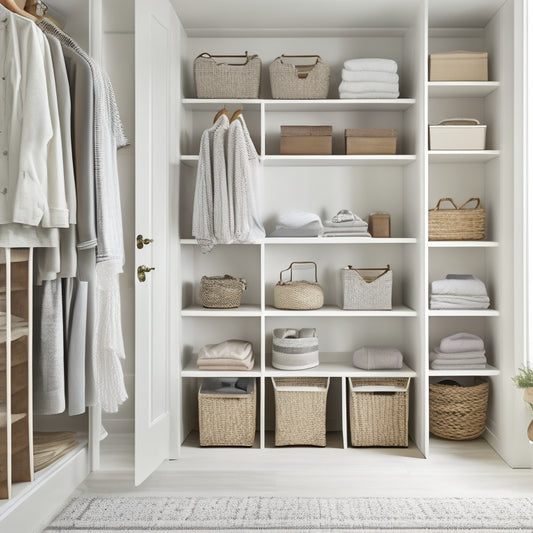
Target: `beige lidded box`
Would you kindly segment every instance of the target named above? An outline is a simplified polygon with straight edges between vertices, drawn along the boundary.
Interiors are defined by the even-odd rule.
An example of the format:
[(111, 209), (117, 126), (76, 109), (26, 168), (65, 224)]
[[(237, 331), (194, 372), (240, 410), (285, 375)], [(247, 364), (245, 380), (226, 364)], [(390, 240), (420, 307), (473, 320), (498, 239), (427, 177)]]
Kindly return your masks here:
[(392, 129), (345, 129), (345, 151), (347, 155), (394, 155), (396, 151), (397, 132)]
[(327, 125), (313, 126), (296, 125), (294, 126), (281, 126), (280, 155), (332, 155), (332, 126)]
[(488, 81), (488, 52), (452, 51), (454, 52), (434, 53), (429, 55), (429, 81)]
[(486, 142), (486, 125), (481, 125), (478, 120), (474, 119), (460, 118), (442, 120), (438, 125), (429, 125), (429, 150), (484, 150)]

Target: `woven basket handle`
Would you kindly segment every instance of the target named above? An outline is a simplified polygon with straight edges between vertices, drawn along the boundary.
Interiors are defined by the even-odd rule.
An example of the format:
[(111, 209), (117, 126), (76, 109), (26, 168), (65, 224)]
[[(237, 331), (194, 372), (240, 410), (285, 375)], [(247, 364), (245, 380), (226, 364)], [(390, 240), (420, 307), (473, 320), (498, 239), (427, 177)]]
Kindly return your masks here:
[(282, 54), (280, 57), (281, 62), (283, 63), (283, 59), (286, 58), (316, 58), (315, 65), (321, 60), (320, 56), (316, 54), (306, 55), (292, 55)]
[(454, 207), (456, 209), (458, 209), (457, 205), (455, 203), (452, 198), (447, 197), (449, 198), (441, 198), (433, 210), (439, 210), (441, 202), (447, 201), (451, 203)]
[(480, 199), (481, 198), (470, 198), (470, 199), (463, 203), (458, 209), (460, 210), (462, 209), (468, 204), (475, 201), (476, 203), (475, 207), (472, 209), (476, 209), (479, 208), (481, 204)]
[(247, 60), (243, 63), (239, 63), (235, 64), (229, 63), (227, 64), (237, 66), (245, 65), (253, 58), (257, 55), (250, 56), (246, 50), (244, 54), (240, 54), (234, 55), (228, 54), (216, 55), (205, 52), (198, 55), (197, 58), (201, 57), (208, 58), (243, 58)]
[(292, 281), (292, 277), (293, 271), (292, 269), (294, 264), (310, 264), (314, 265), (315, 279), (315, 284), (317, 281), (317, 266), (315, 262), (307, 261), (298, 261), (296, 262), (292, 262), (288, 268), (280, 272), (280, 282), (283, 282), (283, 273), (289, 271), (290, 271), (290, 281)]

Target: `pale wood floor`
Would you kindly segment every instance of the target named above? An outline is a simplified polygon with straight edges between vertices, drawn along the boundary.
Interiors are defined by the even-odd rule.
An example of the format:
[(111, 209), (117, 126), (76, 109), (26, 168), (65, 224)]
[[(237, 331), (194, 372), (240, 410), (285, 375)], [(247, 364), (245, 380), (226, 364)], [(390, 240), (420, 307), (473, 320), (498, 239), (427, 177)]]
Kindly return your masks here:
[(424, 459), (415, 446), (404, 449), (343, 449), (335, 446), (321, 449), (303, 447), (254, 449), (224, 448), (199, 448), (194, 436), (187, 441), (180, 460), (166, 462), (139, 487), (133, 487), (133, 443), (130, 435), (116, 435), (103, 441), (102, 471), (94, 473), (77, 489), (79, 494), (193, 495), (242, 496), (248, 495), (341, 496), (362, 497), (366, 496), (417, 497), (459, 496), (464, 497), (486, 496), (533, 497), (533, 469), (511, 469), (484, 440), (456, 442), (431, 439), (431, 458)]

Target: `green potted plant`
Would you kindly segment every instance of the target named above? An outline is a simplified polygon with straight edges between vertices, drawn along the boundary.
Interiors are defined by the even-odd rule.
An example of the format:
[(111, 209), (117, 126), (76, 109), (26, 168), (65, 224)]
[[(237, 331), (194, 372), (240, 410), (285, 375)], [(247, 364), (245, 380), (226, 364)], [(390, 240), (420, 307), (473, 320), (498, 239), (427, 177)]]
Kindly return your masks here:
[[(524, 389), (524, 394), (523, 398), (526, 403), (528, 403), (533, 411), (533, 369), (527, 366), (524, 368), (519, 368), (518, 374), (514, 377), (512, 379), (516, 387), (520, 389)], [(533, 419), (528, 426), (527, 434), (529, 441), (533, 443)]]

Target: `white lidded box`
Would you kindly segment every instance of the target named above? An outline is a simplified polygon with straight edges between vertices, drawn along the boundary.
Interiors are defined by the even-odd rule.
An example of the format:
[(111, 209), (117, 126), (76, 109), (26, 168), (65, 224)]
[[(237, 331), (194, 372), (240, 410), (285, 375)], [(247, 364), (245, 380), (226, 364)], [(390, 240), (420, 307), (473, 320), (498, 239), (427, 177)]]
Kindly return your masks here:
[(429, 125), (429, 150), (484, 150), (486, 141), (486, 125), (481, 125), (478, 120), (467, 118), (455, 118), (443, 120), (437, 125)]

